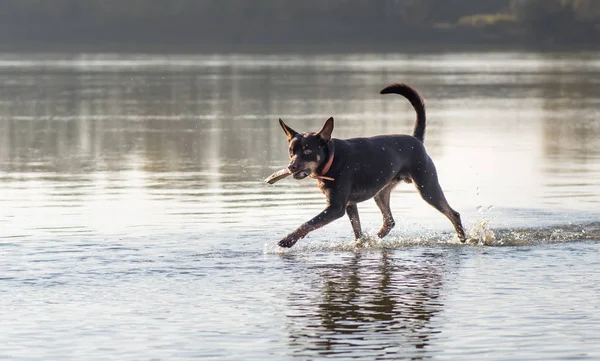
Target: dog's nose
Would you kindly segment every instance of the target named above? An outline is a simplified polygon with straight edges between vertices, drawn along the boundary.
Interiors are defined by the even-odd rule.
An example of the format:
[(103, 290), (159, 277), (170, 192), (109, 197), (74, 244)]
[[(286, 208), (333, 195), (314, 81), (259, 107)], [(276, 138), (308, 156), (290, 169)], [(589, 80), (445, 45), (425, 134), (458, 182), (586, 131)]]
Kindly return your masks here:
[(288, 168), (291, 172), (295, 172), (298, 168), (299, 167), (295, 164), (293, 163), (289, 165)]

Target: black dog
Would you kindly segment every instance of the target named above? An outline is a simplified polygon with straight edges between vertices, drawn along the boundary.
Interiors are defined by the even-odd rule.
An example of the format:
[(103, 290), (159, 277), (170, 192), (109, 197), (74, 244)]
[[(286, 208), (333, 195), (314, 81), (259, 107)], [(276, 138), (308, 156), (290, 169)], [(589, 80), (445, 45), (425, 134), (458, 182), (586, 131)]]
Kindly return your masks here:
[(333, 118), (329, 118), (319, 132), (300, 134), (289, 127), (280, 119), (280, 123), (287, 137), (291, 161), (288, 168), (295, 179), (302, 179), (310, 175), (318, 180), (318, 185), (327, 197), (328, 205), (325, 210), (282, 239), (278, 244), (283, 247), (291, 247), (310, 232), (331, 222), (347, 213), (357, 240), (362, 236), (357, 203), (373, 198), (383, 214), (383, 225), (377, 235), (382, 238), (387, 235), (395, 224), (389, 205), (391, 190), (401, 181), (414, 182), (423, 199), (449, 218), (462, 242), (466, 240), (459, 213), (453, 210), (448, 203), (439, 184), (436, 169), (423, 144), (426, 122), (424, 100), (416, 90), (405, 84), (392, 84), (381, 90), (381, 94), (395, 93), (407, 97), (417, 114), (413, 135), (382, 135), (368, 138), (332, 139), (331, 136), (334, 126)]

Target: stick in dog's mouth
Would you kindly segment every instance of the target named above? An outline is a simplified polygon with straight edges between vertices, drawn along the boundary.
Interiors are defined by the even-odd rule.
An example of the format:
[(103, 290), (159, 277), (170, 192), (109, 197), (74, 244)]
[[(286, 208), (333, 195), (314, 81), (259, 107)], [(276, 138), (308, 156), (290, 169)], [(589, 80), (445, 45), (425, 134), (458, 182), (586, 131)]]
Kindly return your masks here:
[(288, 168), (285, 168), (275, 172), (265, 179), (265, 182), (272, 184), (276, 183), (278, 181), (287, 177), (292, 174)]

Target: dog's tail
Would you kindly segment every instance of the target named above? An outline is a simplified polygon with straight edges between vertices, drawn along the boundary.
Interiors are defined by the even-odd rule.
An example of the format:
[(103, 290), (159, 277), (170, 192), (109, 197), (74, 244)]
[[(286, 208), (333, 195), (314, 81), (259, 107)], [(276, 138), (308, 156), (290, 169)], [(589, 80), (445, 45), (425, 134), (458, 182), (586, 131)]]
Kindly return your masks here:
[(380, 94), (387, 94), (392, 93), (401, 95), (408, 99), (417, 114), (413, 132), (413, 136), (423, 142), (424, 142), (424, 137), (426, 126), (426, 119), (424, 99), (418, 91), (409, 85), (402, 83), (394, 83), (383, 88), (380, 92)]

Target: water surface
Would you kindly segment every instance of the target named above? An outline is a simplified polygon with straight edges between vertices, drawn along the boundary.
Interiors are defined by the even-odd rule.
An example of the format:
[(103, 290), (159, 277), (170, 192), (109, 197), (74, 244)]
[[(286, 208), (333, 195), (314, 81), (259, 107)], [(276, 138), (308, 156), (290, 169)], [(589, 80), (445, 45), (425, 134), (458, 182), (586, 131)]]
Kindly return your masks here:
[[(334, 358), (463, 360), (596, 359), (600, 358), (600, 261), (598, 257), (600, 186), (600, 54), (423, 54), (299, 55), (215, 55), (195, 56), (0, 54), (0, 358), (15, 360), (187, 360), (192, 359), (269, 360)], [(371, 237), (364, 248), (354, 249), (350, 223), (345, 217), (308, 236), (291, 250), (280, 250), (275, 242), (323, 209), (326, 202), (312, 180), (284, 180), (271, 187), (261, 180), (287, 163), (286, 140), (276, 120), (281, 117), (297, 131), (316, 131), (329, 116), (336, 118), (336, 138), (410, 132), (415, 115), (405, 99), (377, 94), (382, 87), (398, 80), (417, 86), (427, 99), (428, 125), (425, 141), (450, 204), (459, 211), (473, 239), (467, 247), (456, 242), (449, 221), (421, 200), (411, 184), (397, 187), (390, 202), (398, 225), (382, 242)], [(373, 201), (358, 205), (363, 227), (372, 236), (382, 220)]]

